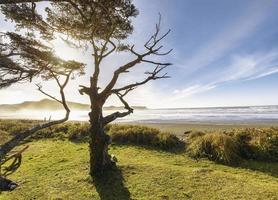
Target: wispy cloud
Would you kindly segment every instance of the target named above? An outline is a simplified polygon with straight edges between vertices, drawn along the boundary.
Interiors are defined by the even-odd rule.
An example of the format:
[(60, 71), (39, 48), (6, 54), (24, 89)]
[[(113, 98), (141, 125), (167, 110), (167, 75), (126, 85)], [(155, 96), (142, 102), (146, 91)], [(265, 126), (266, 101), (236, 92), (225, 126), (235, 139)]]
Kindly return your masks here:
[[(258, 79), (278, 72), (278, 50), (261, 53), (255, 53), (247, 55), (235, 55), (228, 53), (237, 48), (244, 43), (245, 39), (248, 38), (259, 29), (259, 26), (263, 24), (264, 20), (268, 18), (269, 14), (269, 8), (271, 8), (273, 2), (271, 1), (264, 4), (260, 1), (253, 1), (252, 5), (248, 8), (231, 24), (227, 24), (223, 27), (223, 31), (217, 34), (209, 41), (196, 51), (191, 58), (179, 64), (179, 66), (185, 69), (185, 73), (189, 74), (196, 71), (200, 70), (200, 75), (197, 76), (194, 83), (187, 85), (183, 88), (174, 90), (171, 100), (176, 101), (198, 94), (206, 92), (229, 82), (244, 81), (248, 81)], [(204, 74), (203, 68), (212, 67), (212, 64), (225, 57), (226, 64), (222, 66), (218, 66), (219, 69), (216, 74), (215, 70), (207, 72), (210, 78), (206, 79), (201, 79)], [(199, 80), (196, 84), (196, 79)]]
[(268, 14), (268, 10), (271, 5), (269, 2), (264, 4), (260, 1), (254, 1), (252, 5), (240, 15), (238, 17), (232, 24), (227, 24), (223, 27), (223, 31), (217, 34), (210, 40), (205, 44), (188, 60), (184, 62), (179, 64), (180, 66), (189, 70), (195, 71), (199, 69), (207, 66), (224, 56), (225, 56), (228, 51), (236, 47), (242, 43), (240, 41), (251, 35), (266, 18)]
[(217, 86), (213, 83), (210, 83), (206, 84), (198, 84), (189, 86), (181, 90), (178, 90), (178, 89), (174, 91), (174, 95), (170, 98), (172, 102), (173, 101), (183, 98), (191, 96), (195, 94), (204, 92), (212, 89), (216, 87)]
[(246, 80), (253, 80), (261, 78), (267, 76), (277, 73), (278, 73), (278, 66), (274, 67), (273, 67), (269, 69), (269, 70), (265, 72), (249, 78)]
[(258, 54), (258, 53), (245, 56), (234, 56), (232, 60), (228, 66), (224, 66), (224, 70), (220, 73), (216, 82), (221, 83), (230, 81), (245, 80), (252, 80), (260, 78), (274, 73), (277, 72), (275, 67), (278, 63), (278, 52), (277, 50), (266, 53), (262, 53)]
[(277, 73), (278, 73), (278, 49), (264, 54), (260, 53), (261, 54), (255, 54), (244, 56), (234, 56), (231, 62), (228, 66), (223, 66), (224, 70), (220, 72), (215, 74), (211, 74), (211, 78), (210, 81), (190, 85), (182, 89), (177, 89), (173, 92), (174, 97), (172, 97), (172, 100), (176, 100), (194, 95), (208, 91), (226, 83), (230, 82), (243, 81), (248, 81), (257, 79)]

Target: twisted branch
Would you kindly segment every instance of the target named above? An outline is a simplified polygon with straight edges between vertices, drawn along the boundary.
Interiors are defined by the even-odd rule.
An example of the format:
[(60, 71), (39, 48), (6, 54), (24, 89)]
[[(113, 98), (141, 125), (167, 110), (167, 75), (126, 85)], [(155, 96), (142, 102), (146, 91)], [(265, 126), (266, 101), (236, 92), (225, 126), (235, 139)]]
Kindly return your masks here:
[[(64, 82), (60, 84), (58, 77), (53, 72), (52, 74), (56, 76), (52, 78), (54, 78), (58, 80), (57, 85), (59, 86), (60, 90), (61, 100), (59, 100), (51, 95), (47, 93), (42, 90), (41, 86), (37, 85), (38, 86), (38, 90), (49, 97), (57, 101), (62, 104), (66, 112), (64, 118), (57, 120), (51, 121), (41, 124), (39, 124), (17, 135), (7, 142), (0, 146), (0, 161), (6, 155), (16, 146), (22, 141), (33, 134), (42, 129), (50, 127), (64, 122), (68, 120), (70, 112), (70, 110), (67, 104), (64, 92), (64, 89), (68, 82), (72, 72), (72, 70), (66, 75), (62, 75), (66, 76)], [(50, 70), (52, 69), (48, 68), (46, 69)]]
[[(0, 177), (7, 177), (7, 176), (12, 174), (13, 173), (20, 167), (22, 159), (22, 153), (30, 146), (26, 146), (21, 150), (7, 157), (2, 160), (0, 160)], [(2, 166), (9, 161), (11, 160), (14, 159), (10, 165), (6, 167), (3, 167), (3, 173), (2, 170)]]
[(122, 118), (132, 113), (133, 113), (133, 108), (130, 107), (128, 103), (124, 100), (124, 96), (128, 94), (132, 89), (133, 91), (133, 88), (129, 88), (131, 89), (127, 89), (122, 95), (120, 92), (115, 92), (115, 93), (121, 102), (123, 103), (124, 107), (127, 111), (125, 112), (120, 112), (118, 111), (111, 114), (105, 117), (104, 117), (103, 121), (104, 119), (104, 125), (106, 125), (111, 122), (117, 119), (118, 118)]
[[(148, 56), (152, 55), (159, 56), (163, 56), (168, 54), (171, 53), (172, 49), (168, 51), (164, 52), (160, 52), (163, 47), (164, 46), (158, 46), (159, 42), (165, 38), (170, 32), (170, 28), (166, 33), (161, 36), (159, 36), (160, 31), (161, 17), (160, 15), (159, 17), (159, 21), (156, 25), (155, 33), (151, 36), (149, 40), (144, 44), (144, 47), (148, 50), (144, 53), (139, 53), (134, 49), (134, 45), (127, 49), (137, 57), (135, 59), (120, 67), (115, 71), (111, 80), (105, 88), (100, 94), (103, 98), (107, 98), (116, 91), (113, 89), (117, 82), (120, 75), (120, 74), (124, 73), (129, 72), (128, 70), (132, 68), (138, 64), (142, 62), (153, 64), (157, 65), (153, 73), (153, 76), (148, 77), (147, 80), (143, 81), (139, 83), (132, 84), (133, 87), (133, 85), (135, 86), (144, 84), (150, 80), (153, 80), (161, 78), (168, 78), (168, 76), (164, 75), (160, 77), (156, 76), (158, 70), (158, 72), (162, 71), (166, 67), (171, 65), (171, 63), (165, 63), (157, 62), (152, 60), (144, 59)], [(131, 86), (127, 86), (127, 88), (130, 88)]]

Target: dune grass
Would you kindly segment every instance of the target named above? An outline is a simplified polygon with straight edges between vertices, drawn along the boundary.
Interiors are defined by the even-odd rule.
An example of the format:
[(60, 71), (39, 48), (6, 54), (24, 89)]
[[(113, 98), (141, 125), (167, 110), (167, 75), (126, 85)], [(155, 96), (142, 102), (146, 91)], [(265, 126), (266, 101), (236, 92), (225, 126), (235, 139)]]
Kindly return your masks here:
[(205, 134), (201, 136), (198, 136), (193, 139), (190, 140), (194, 140), (187, 143), (189, 143), (189, 144), (187, 148), (188, 155), (194, 158), (207, 158), (210, 160), (221, 163), (229, 165), (237, 164), (240, 160), (240, 157), (238, 152), (239, 150), (239, 146), (236, 141), (235, 139), (228, 135), (221, 133), (208, 133), (210, 134)]
[(149, 150), (139, 147), (112, 145), (110, 151), (118, 157), (118, 170), (114, 170), (92, 182), (88, 176), (88, 151), (87, 144), (78, 143), (74, 143), (67, 141), (57, 141), (46, 139), (48, 140), (36, 141), (29, 143), (30, 147), (24, 155), (23, 163), (21, 167), (16, 173), (9, 177), (20, 184), (18, 188), (11, 192), (3, 192), (0, 195), (0, 200), (43, 199), (101, 199), (105, 200), (112, 199), (222, 199), (277, 199), (278, 189), (278, 163), (266, 163), (250, 161), (245, 161), (241, 164), (242, 168), (236, 168), (218, 164), (205, 160), (196, 161), (187, 157), (185, 154), (175, 154), (163, 151)]
[(11, 136), (8, 132), (1, 130), (0, 131), (0, 144), (3, 143), (4, 143), (10, 139), (11, 137)]

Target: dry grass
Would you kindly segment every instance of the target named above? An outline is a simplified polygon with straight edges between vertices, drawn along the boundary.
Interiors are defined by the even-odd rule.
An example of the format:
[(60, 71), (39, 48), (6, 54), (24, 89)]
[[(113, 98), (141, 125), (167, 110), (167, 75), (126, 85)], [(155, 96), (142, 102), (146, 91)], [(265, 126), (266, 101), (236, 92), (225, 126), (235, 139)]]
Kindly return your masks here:
[(109, 129), (108, 133), (111, 135), (113, 143), (126, 144), (130, 144), (143, 146), (156, 148), (164, 150), (175, 150), (182, 149), (184, 145), (179, 139), (179, 138), (172, 134), (164, 132), (162, 132), (157, 129), (144, 126), (132, 125), (112, 125)]
[(230, 136), (226, 135), (222, 133), (209, 133), (207, 134), (201, 135), (191, 138), (191, 141), (187, 149), (188, 154), (192, 157), (197, 159), (202, 158), (207, 158), (210, 160), (221, 163), (226, 164), (233, 165), (231, 164), (236, 164), (240, 161), (240, 157), (238, 153), (239, 151), (239, 147), (235, 140)]

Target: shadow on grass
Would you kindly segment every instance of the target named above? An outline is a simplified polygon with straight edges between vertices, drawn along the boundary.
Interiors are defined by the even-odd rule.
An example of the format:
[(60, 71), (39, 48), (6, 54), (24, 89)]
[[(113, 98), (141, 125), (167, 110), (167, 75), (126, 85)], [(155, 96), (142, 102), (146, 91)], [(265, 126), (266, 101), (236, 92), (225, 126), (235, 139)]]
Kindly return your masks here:
[(124, 183), (124, 179), (122, 175), (122, 171), (120, 168), (114, 167), (113, 169), (106, 172), (101, 175), (94, 178), (94, 184), (99, 195), (101, 200), (130, 200), (130, 194), (129, 190), (125, 187)]
[(7, 191), (11, 191), (15, 189), (18, 185), (14, 182), (8, 179), (1, 177), (0, 178), (0, 195), (1, 193), (2, 192)]
[(171, 147), (165, 148), (157, 146), (143, 145), (139, 144), (127, 143), (117, 143), (115, 142), (111, 144), (112, 146), (123, 147), (134, 147), (143, 149), (148, 150), (155, 151), (163, 153), (167, 153), (180, 154), (185, 153), (186, 149), (186, 144), (184, 143), (180, 143), (179, 145), (175, 147)]
[(278, 178), (278, 163), (272, 162), (274, 163), (260, 161), (246, 160), (245, 160), (237, 167), (241, 168), (248, 169), (250, 170), (262, 172), (268, 175)]

